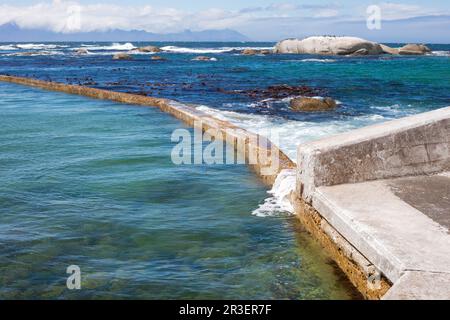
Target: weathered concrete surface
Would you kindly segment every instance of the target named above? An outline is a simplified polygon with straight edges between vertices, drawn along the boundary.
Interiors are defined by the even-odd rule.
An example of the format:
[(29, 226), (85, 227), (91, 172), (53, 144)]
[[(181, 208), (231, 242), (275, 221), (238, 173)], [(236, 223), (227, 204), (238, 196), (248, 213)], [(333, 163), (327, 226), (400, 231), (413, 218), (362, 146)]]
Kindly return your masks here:
[(356, 130), (299, 146), (298, 151), (299, 181), (298, 180), (300, 194), (305, 200), (310, 201), (316, 187), (360, 182), (364, 181), (433, 173), (450, 170), (450, 107), (449, 107)]
[(98, 99), (104, 99), (129, 104), (140, 105), (148, 107), (157, 107), (163, 111), (170, 114), (193, 127), (196, 123), (201, 125), (201, 130), (206, 131), (212, 136), (226, 141), (234, 146), (235, 150), (245, 156), (246, 161), (250, 166), (261, 178), (267, 184), (272, 185), (280, 171), (284, 169), (293, 169), (295, 165), (278, 147), (272, 144), (269, 140), (262, 136), (249, 132), (234, 125), (229, 122), (217, 119), (197, 109), (193, 105), (188, 105), (172, 100), (124, 93), (98, 89), (83, 86), (69, 85), (53, 82), (44, 81), (28, 78), (0, 75), (0, 81), (25, 85), (50, 90), (85, 96)]
[(438, 300), (450, 300), (450, 278), (450, 274), (444, 273), (434, 273), (415, 271), (407, 271), (393, 287), (389, 291), (383, 298), (383, 300), (431, 300), (429, 299)]
[[(382, 275), (379, 277), (374, 277), (377, 273), (376, 267), (366, 258), (329, 223), (323, 217), (320, 213), (309, 204), (308, 204), (294, 195), (292, 200), (296, 215), (305, 228), (322, 246), (346, 275), (350, 281), (360, 292), (365, 299), (377, 300), (382, 298), (391, 287), (391, 282)], [(373, 277), (373, 281), (369, 280)]]
[(384, 274), (394, 285), (406, 270), (418, 270), (428, 272), (450, 273), (450, 236), (445, 228), (399, 198), (392, 191), (390, 185), (393, 181), (383, 180), (318, 188), (313, 198), (313, 205), (328, 222)]
[(441, 175), (410, 177), (392, 180), (389, 184), (395, 195), (396, 195), (411, 206), (420, 211), (436, 222), (448, 229), (450, 229), (450, 176), (449, 176), (443, 174)]
[(450, 107), (357, 130), (300, 146), (298, 154), (298, 172), (296, 197), (304, 202), (303, 207), (311, 206), (330, 226), (358, 252), (381, 272), (393, 285), (384, 298), (388, 299), (405, 298), (423, 299), (450, 298), (450, 235), (448, 231), (450, 216)]
[(275, 53), (292, 54), (309, 54), (332, 55), (365, 55), (382, 54), (383, 50), (379, 44), (363, 39), (355, 37), (344, 37), (322, 36), (316, 36), (314, 37), (310, 37), (303, 39), (291, 39), (283, 40), (276, 44), (274, 51)]

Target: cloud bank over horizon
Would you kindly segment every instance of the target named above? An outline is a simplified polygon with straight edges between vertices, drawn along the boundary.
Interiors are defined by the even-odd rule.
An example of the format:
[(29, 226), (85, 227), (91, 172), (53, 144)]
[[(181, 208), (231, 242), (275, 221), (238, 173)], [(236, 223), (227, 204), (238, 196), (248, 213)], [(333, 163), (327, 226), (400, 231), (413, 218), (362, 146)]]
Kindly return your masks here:
[[(110, 3), (93, 1), (85, 2), (54, 0), (32, 2), (26, 5), (8, 4), (0, 4), (0, 25), (14, 23), (25, 29), (39, 29), (62, 33), (105, 31), (117, 29), (124, 30), (142, 30), (154, 33), (170, 33), (188, 30), (196, 31), (228, 29), (233, 29), (256, 41), (271, 41), (289, 37), (300, 37), (316, 34), (327, 34), (364, 36), (376, 41), (403, 41), (450, 42), (450, 5), (443, 2), (445, 6), (419, 5), (416, 0), (409, 3), (379, 2), (359, 2), (355, 4), (317, 2), (313, 3), (275, 2), (262, 6), (246, 6), (244, 0), (240, 8), (228, 9), (218, 7), (198, 8), (194, 10), (141, 4), (130, 1), (126, 4)], [(382, 26), (381, 30), (368, 30), (366, 26), (366, 8), (372, 4), (376, 4), (381, 8)]]

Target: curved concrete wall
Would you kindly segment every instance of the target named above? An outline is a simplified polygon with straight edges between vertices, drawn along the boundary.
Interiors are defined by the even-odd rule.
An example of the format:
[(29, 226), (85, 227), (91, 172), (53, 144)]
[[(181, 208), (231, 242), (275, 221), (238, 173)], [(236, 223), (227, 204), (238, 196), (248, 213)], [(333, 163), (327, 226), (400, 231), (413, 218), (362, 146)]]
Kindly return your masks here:
[(297, 190), (303, 199), (310, 201), (315, 188), (322, 186), (327, 186), (406, 176), (436, 173), (450, 169), (450, 107), (449, 107), (356, 130), (317, 141), (300, 145), (298, 149), (298, 183)]

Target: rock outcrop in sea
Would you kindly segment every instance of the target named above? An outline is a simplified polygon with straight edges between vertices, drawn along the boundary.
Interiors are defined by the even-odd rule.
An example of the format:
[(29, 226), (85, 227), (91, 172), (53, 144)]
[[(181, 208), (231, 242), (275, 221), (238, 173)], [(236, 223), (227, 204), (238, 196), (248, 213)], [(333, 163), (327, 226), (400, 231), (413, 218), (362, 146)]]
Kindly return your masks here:
[(114, 60), (132, 60), (133, 58), (132, 56), (126, 53), (116, 53), (118, 54), (114, 54), (113, 59)]
[(353, 37), (318, 36), (317, 36), (301, 39), (291, 39), (283, 40), (277, 43), (274, 49), (274, 53), (289, 54), (306, 54), (329, 55), (351, 55), (355, 56), (374, 55), (384, 54), (403, 55), (423, 55), (432, 51), (427, 46), (420, 44), (408, 44), (400, 48), (392, 48), (386, 45), (366, 40), (361, 38)]
[(271, 50), (263, 49), (256, 49), (246, 48), (240, 53), (243, 55), (267, 55), (272, 53), (272, 51)]
[(158, 61), (165, 61), (168, 60), (160, 56), (153, 56), (152, 55), (151, 60)]
[(144, 46), (146, 47), (142, 47), (135, 49), (139, 52), (144, 53), (158, 53), (162, 51), (159, 47), (155, 46)]
[(295, 98), (291, 100), (290, 104), (290, 108), (294, 111), (328, 111), (333, 109), (338, 105), (334, 99), (330, 98), (302, 97), (298, 97), (300, 98)]
[(343, 37), (321, 36), (311, 37), (302, 40), (296, 39), (289, 39), (281, 41), (275, 46), (274, 53), (305, 54), (334, 55), (374, 55), (383, 53), (381, 46), (377, 43), (354, 37)]
[(193, 57), (192, 61), (217, 61), (217, 59), (212, 57), (204, 56), (198, 56), (194, 58)]

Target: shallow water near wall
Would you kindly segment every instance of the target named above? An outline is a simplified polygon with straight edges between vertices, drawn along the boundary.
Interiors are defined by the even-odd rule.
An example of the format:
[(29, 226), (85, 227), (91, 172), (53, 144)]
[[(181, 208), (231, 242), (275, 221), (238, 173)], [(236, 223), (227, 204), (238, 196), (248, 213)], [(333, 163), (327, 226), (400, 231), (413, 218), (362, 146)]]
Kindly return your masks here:
[[(202, 165), (174, 166), (169, 155), (174, 145), (170, 139), (172, 131), (186, 126), (156, 109), (118, 104), (9, 84), (0, 84), (0, 180), (0, 299), (73, 299), (78, 298), (97, 299), (347, 299), (359, 297), (332, 262), (302, 229), (294, 217), (282, 214), (262, 218), (251, 214), (267, 196), (267, 189), (246, 166)], [(66, 267), (78, 264), (82, 273), (81, 290), (71, 291), (66, 288)]]

